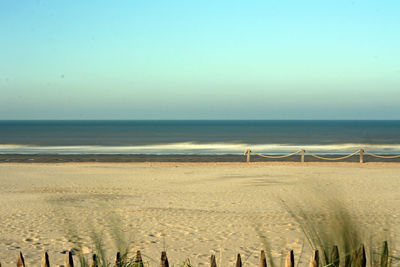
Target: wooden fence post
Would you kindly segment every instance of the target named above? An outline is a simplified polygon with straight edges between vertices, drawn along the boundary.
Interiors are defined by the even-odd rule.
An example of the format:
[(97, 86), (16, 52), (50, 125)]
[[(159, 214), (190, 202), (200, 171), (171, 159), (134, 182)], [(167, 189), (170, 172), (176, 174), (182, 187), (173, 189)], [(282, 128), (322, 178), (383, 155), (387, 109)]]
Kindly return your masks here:
[(216, 259), (214, 254), (212, 254), (210, 260), (210, 267), (217, 267), (216, 263)]
[(143, 261), (141, 256), (141, 252), (138, 250), (136, 254), (135, 263), (135, 267), (144, 267)]
[(360, 149), (360, 153), (359, 151), (360, 155), (360, 163), (364, 163), (364, 154), (363, 156), (364, 152), (364, 149)]
[(366, 257), (365, 248), (363, 244), (362, 244), (357, 253), (356, 258), (356, 267), (366, 267)]
[(163, 267), (169, 267), (169, 265), (167, 255), (165, 251), (163, 251), (161, 255), (161, 262), (160, 266)]
[[(354, 263), (354, 267), (366, 267), (367, 260), (365, 248), (363, 244), (361, 244), (360, 248), (355, 251), (353, 255), (345, 258), (345, 267), (350, 265), (350, 261)], [(381, 255), (380, 266), (384, 267), (388, 267), (389, 263), (389, 254), (387, 241), (384, 241)], [(325, 262), (333, 267), (338, 267), (340, 262), (339, 251), (337, 246), (333, 246), (330, 257), (330, 263)], [(313, 251), (310, 261), (310, 267), (318, 267), (320, 261), (318, 249)], [(293, 250), (289, 250), (286, 257), (285, 267), (294, 267), (294, 254)], [(73, 257), (71, 251), (67, 251), (65, 257), (65, 267), (74, 267)], [(41, 267), (50, 267), (49, 257), (47, 252), (43, 252), (41, 262)], [(144, 265), (140, 251), (138, 250), (136, 254), (135, 263), (135, 267), (143, 267)], [(167, 255), (164, 250), (161, 254), (161, 262), (160, 267), (169, 267)], [(267, 267), (266, 257), (263, 249), (261, 252), (259, 263), (259, 267)], [(17, 267), (25, 267), (24, 258), (22, 252), (19, 252), (17, 262)], [(122, 264), (120, 252), (117, 252), (116, 259), (114, 266), (118, 267)], [(98, 267), (98, 260), (96, 254), (93, 253), (91, 267)], [(212, 253), (210, 260), (210, 267), (217, 267), (215, 255)], [(241, 255), (237, 254), (236, 264), (235, 267), (242, 267)], [(328, 262), (327, 254), (326, 256)]]
[(236, 267), (242, 267), (241, 255), (239, 253), (237, 256)]
[(287, 253), (285, 267), (292, 267), (296, 266), (294, 264), (294, 254), (293, 250), (291, 250)]
[(97, 255), (95, 254), (92, 255), (92, 260), (91, 267), (98, 267), (98, 264)]
[(314, 250), (311, 257), (310, 262), (310, 267), (319, 267), (319, 254), (318, 250)]
[(121, 256), (120, 252), (117, 252), (115, 262), (114, 267), (120, 267), (121, 265)]
[(333, 267), (339, 267), (340, 261), (338, 246), (335, 245), (332, 250), (331, 255), (331, 263)]
[(380, 266), (383, 267), (388, 267), (389, 265), (389, 256), (388, 245), (387, 241), (384, 241), (383, 246), (383, 250), (381, 256), (381, 261)]
[(264, 250), (261, 250), (261, 253), (259, 263), (259, 267), (267, 267), (266, 259)]
[(74, 264), (72, 255), (71, 251), (68, 251), (65, 255), (65, 267), (74, 267)]
[(305, 151), (303, 148), (301, 151), (301, 162), (304, 163), (305, 161)]
[(349, 267), (351, 266), (351, 262), (352, 258), (353, 254), (352, 256), (349, 252), (346, 256), (345, 254), (344, 263), (343, 267), (344, 266), (345, 267)]
[(47, 252), (44, 252), (42, 258), (41, 263), (41, 267), (50, 267), (49, 259), (48, 254)]
[(249, 149), (248, 148), (245, 152), (245, 153), (247, 156), (247, 163), (250, 163), (251, 158), (250, 160), (251, 150)]
[(20, 251), (18, 255), (17, 263), (17, 267), (25, 267), (24, 258), (21, 251)]

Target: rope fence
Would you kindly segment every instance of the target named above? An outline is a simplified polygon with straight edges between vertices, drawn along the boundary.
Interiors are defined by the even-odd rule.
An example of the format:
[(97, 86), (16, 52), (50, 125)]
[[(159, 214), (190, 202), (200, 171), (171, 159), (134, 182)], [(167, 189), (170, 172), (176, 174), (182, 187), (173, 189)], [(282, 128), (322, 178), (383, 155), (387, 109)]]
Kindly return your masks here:
[(333, 161), (346, 159), (351, 157), (359, 153), (360, 153), (360, 151), (356, 151), (356, 152), (349, 154), (350, 155), (334, 158), (324, 157), (313, 154), (309, 152), (305, 152), (309, 155), (315, 158), (323, 160), (328, 160)]
[(277, 159), (289, 157), (297, 154), (301, 152), (303, 150), (298, 150), (300, 151), (297, 151), (293, 153), (287, 155), (277, 156), (264, 155), (257, 153), (252, 153), (255, 155), (266, 158)]
[(366, 154), (373, 157), (384, 159), (391, 159), (400, 158), (400, 155), (389, 156), (385, 156), (373, 154), (368, 152), (365, 152), (365, 154)]
[(346, 159), (350, 158), (359, 154), (360, 162), (360, 163), (364, 163), (364, 155), (366, 155), (377, 158), (382, 159), (395, 159), (400, 158), (400, 155), (391, 155), (387, 156), (383, 155), (379, 155), (368, 152), (363, 149), (358, 150), (348, 155), (337, 157), (325, 157), (314, 154), (303, 149), (301, 149), (295, 152), (289, 154), (283, 155), (268, 155), (257, 153), (250, 150), (252, 149), (248, 149), (243, 153), (248, 156), (247, 157), (247, 162), (251, 162), (251, 155), (253, 155), (265, 158), (272, 159), (279, 159), (288, 158), (295, 155), (300, 154), (301, 156), (301, 162), (305, 162), (305, 155), (307, 155), (317, 159), (331, 161), (337, 161)]

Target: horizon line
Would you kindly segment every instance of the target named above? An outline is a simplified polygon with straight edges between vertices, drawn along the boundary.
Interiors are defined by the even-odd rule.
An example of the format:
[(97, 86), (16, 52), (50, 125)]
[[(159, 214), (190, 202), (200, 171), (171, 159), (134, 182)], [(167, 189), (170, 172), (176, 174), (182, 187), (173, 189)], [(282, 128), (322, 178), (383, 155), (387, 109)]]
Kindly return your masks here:
[(1, 122), (8, 121), (400, 121), (400, 119), (0, 119)]

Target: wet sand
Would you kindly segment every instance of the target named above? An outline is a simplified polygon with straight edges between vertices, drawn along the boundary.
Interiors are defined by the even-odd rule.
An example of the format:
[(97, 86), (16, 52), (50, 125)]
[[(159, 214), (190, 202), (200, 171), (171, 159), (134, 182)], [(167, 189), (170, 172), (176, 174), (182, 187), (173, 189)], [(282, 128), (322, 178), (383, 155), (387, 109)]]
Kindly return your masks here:
[[(144, 154), (59, 154), (61, 155), (53, 154), (0, 154), (0, 163), (53, 163), (76, 162), (112, 162), (116, 163), (127, 162), (211, 162), (246, 162), (246, 155), (176, 155), (170, 154), (166, 155)], [(298, 154), (287, 158), (273, 159), (268, 158), (268, 159), (254, 155), (251, 156), (251, 162), (300, 162), (302, 157)], [(377, 158), (366, 155), (364, 155), (364, 162), (400, 162), (400, 158), (386, 159)], [(305, 155), (305, 162), (331, 162), (324, 160), (318, 159), (308, 155)], [(356, 155), (349, 158), (338, 161), (340, 162), (360, 162), (359, 155)], [(322, 155), (326, 157), (338, 158), (346, 155), (331, 154), (333, 155)], [(339, 162), (337, 161), (332, 161), (332, 163)]]

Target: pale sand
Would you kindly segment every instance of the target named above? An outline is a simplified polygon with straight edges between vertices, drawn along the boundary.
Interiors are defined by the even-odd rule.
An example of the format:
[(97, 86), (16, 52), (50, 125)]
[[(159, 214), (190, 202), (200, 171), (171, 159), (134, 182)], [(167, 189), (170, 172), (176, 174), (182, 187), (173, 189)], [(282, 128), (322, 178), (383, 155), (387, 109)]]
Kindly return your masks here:
[[(43, 250), (48, 250), (53, 267), (62, 263), (64, 256), (61, 252), (72, 247), (68, 240), (75, 233), (80, 236), (84, 252), (89, 254), (94, 246), (89, 234), (102, 231), (106, 246), (114, 253), (116, 249), (110, 240), (110, 233), (121, 230), (130, 238), (132, 252), (138, 249), (156, 261), (150, 261), (152, 266), (157, 266), (161, 251), (166, 248), (170, 263), (180, 265), (188, 257), (194, 265), (208, 264), (210, 254), (215, 252), (218, 266), (232, 266), (236, 253), (240, 252), (247, 265), (257, 265), (259, 250), (264, 247), (254, 228), (259, 227), (271, 242), (274, 256), (279, 260), (281, 250), (294, 249), (296, 260), (305, 241), (305, 252), (310, 250), (298, 225), (287, 213), (278, 200), (280, 198), (291, 201), (312, 199), (316, 188), (324, 194), (330, 192), (341, 200), (360, 222), (360, 226), (370, 229), (369, 233), (375, 236), (385, 235), (394, 240), (399, 240), (400, 221), (400, 164), (378, 163), (359, 164), (349, 163), (308, 163), (304, 164), (288, 163), (250, 164), (238, 163), (85, 163), (41, 164), (0, 164), (0, 260), (3, 266), (14, 266), (18, 250), (23, 250), (26, 262), (31, 266), (38, 265)], [(306, 254), (304, 262), (310, 257)]]

